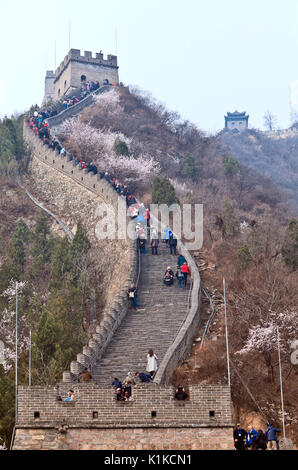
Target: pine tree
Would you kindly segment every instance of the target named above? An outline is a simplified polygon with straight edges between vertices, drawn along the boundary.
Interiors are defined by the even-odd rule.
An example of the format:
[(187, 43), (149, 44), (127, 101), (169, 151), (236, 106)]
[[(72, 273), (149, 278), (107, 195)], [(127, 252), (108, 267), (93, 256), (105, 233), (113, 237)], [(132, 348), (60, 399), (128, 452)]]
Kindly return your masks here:
[(226, 237), (228, 238), (232, 238), (237, 230), (239, 225), (238, 220), (235, 215), (234, 210), (230, 202), (226, 201), (225, 200), (224, 206), (224, 210), (222, 218), (224, 222), (225, 232)]
[(84, 228), (81, 220), (79, 220), (77, 226), (76, 234), (75, 235), (72, 241), (70, 252), (73, 260), (76, 260), (87, 254), (91, 247), (91, 244), (89, 240), (85, 229)]
[(176, 203), (180, 203), (175, 193), (175, 189), (174, 188), (168, 179), (168, 178), (160, 176), (156, 176), (153, 181), (152, 192), (152, 200), (153, 204), (166, 204), (169, 206)]
[(58, 239), (55, 245), (51, 263), (51, 278), (49, 288), (52, 290), (59, 289), (63, 284), (66, 280), (70, 280), (71, 276), (72, 267), (71, 256), (70, 251), (71, 245), (66, 236), (62, 239)]
[(234, 158), (230, 156), (224, 155), (223, 160), (224, 174), (227, 176), (231, 176), (235, 175), (238, 171), (239, 167), (239, 165), (238, 161)]
[(181, 165), (181, 174), (183, 177), (192, 179), (194, 182), (197, 178), (198, 174), (198, 168), (195, 159), (193, 155), (189, 153), (187, 153), (182, 160)]
[(14, 412), (15, 390), (14, 382), (9, 375), (6, 374), (2, 364), (0, 364), (0, 446), (4, 444), (7, 449), (9, 449), (10, 442), (14, 424)]
[(33, 241), (31, 249), (31, 253), (33, 261), (33, 266), (32, 270), (34, 275), (40, 274), (43, 268), (50, 258), (51, 250), (51, 243), (49, 239), (50, 230), (45, 211), (44, 213), (43, 211), (37, 221), (36, 227), (32, 237)]
[(13, 261), (16, 265), (16, 269), (22, 272), (25, 264), (26, 259), (25, 250), (25, 245), (29, 240), (30, 233), (27, 226), (23, 220), (21, 219), (18, 224), (16, 229), (10, 241), (9, 249), (9, 253)]
[(127, 145), (126, 142), (122, 141), (121, 140), (117, 138), (115, 141), (114, 146), (115, 153), (120, 156), (122, 155), (127, 156), (129, 156), (129, 150)]
[(286, 234), (285, 239), (282, 250), (282, 254), (285, 264), (295, 270), (298, 268), (298, 220), (294, 218), (290, 220), (290, 221), (288, 226), (286, 230)]
[(245, 271), (251, 263), (252, 261), (252, 256), (248, 246), (245, 244), (238, 250), (237, 255), (238, 262), (242, 270)]

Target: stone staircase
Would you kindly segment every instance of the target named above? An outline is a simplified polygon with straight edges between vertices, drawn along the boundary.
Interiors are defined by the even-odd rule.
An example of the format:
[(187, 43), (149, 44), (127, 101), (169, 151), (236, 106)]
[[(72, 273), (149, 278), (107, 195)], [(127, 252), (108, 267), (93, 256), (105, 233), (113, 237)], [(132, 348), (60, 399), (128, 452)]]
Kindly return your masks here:
[(137, 371), (146, 371), (148, 349), (153, 349), (158, 358), (158, 366), (165, 355), (167, 350), (172, 343), (186, 315), (190, 282), (189, 278), (187, 287), (180, 289), (176, 277), (173, 285), (168, 287), (163, 284), (163, 275), (169, 265), (176, 273), (177, 257), (169, 254), (169, 246), (160, 242), (158, 255), (151, 255), (151, 248), (147, 242), (147, 253), (141, 255), (141, 272), (138, 290), (139, 311), (135, 311), (131, 306), (128, 312), (111, 341), (102, 359), (96, 364), (91, 372), (95, 382), (100, 385), (110, 385), (115, 376), (122, 381), (130, 370), (133, 374)]

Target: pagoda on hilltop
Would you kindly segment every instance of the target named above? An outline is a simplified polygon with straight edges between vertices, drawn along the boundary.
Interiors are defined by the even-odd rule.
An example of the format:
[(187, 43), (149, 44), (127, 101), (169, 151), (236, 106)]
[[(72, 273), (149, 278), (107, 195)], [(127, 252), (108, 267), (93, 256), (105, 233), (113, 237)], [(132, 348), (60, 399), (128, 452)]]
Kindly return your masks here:
[(246, 114), (246, 112), (240, 112), (236, 111), (233, 113), (228, 112), (226, 116), (225, 117), (225, 128), (229, 130), (235, 130), (235, 129), (240, 132), (248, 128), (248, 123), (249, 115)]

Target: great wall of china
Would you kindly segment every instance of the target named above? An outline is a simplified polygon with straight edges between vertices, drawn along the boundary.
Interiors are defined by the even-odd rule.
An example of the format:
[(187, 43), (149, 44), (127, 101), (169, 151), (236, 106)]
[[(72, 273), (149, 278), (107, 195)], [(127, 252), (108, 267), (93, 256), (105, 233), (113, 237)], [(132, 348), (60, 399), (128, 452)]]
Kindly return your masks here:
[[(24, 122), (24, 137), (31, 151), (30, 179), (35, 194), (52, 207), (67, 226), (71, 218), (65, 209), (70, 213), (76, 209), (76, 197), (89, 206), (87, 225), (93, 246), (97, 246), (99, 256), (103, 248), (113, 266), (118, 263), (121, 267), (118, 277), (115, 270), (103, 283), (110, 288), (101, 322), (83, 350), (70, 365), (70, 371), (64, 371), (62, 382), (54, 386), (19, 387), (18, 412), (13, 449), (232, 449), (232, 410), (229, 386), (211, 385), (194, 385), (189, 387), (189, 400), (181, 403), (174, 400), (173, 386), (168, 385), (175, 368), (188, 356), (200, 319), (200, 275), (192, 258), (179, 239), (177, 247), (187, 260), (192, 272), (192, 283), (189, 291), (176, 288), (164, 290), (161, 280), (164, 267), (173, 264), (173, 258), (163, 246), (160, 251), (160, 256), (138, 255), (136, 242), (130, 239), (114, 241), (100, 246), (94, 235), (96, 223), (95, 211), (96, 205), (104, 203), (111, 204), (117, 212), (119, 197), (109, 184), (97, 176), (78, 169), (73, 162), (51, 150), (40, 141)], [(159, 369), (152, 384), (138, 384), (133, 387), (131, 403), (116, 402), (114, 390), (110, 385), (112, 377), (124, 378), (128, 371), (143, 370), (147, 351), (151, 346), (158, 355)], [(78, 114), (84, 107), (92, 104), (92, 95), (48, 121), (52, 128), (64, 120)], [(128, 305), (126, 290), (135, 280), (139, 281), (140, 312), (135, 313)], [(95, 383), (87, 384), (77, 383), (78, 374), (85, 367), (90, 368)], [(71, 384), (76, 398), (72, 404), (57, 401), (58, 395), (65, 395)]]

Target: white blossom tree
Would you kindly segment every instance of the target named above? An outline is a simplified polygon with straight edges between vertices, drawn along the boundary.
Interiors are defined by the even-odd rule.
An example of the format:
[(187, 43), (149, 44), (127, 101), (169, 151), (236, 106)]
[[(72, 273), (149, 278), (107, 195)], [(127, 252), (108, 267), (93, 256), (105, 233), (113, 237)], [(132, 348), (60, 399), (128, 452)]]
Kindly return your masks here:
[(117, 178), (124, 184), (139, 183), (143, 184), (150, 183), (157, 172), (159, 172), (159, 165), (151, 156), (144, 154), (135, 155), (131, 153), (130, 156), (125, 156), (117, 155), (115, 151), (115, 142), (120, 140), (126, 144), (129, 150), (132, 143), (132, 139), (119, 132), (104, 131), (96, 129), (89, 124), (83, 123), (77, 118), (73, 118), (66, 121), (56, 129), (56, 133), (62, 138), (67, 139), (67, 142), (73, 151), (77, 150), (83, 159), (94, 162), (101, 171), (106, 171)]
[(279, 329), (281, 353), (290, 356), (291, 344), (297, 337), (297, 312), (293, 311), (277, 312), (270, 311), (267, 320), (261, 320), (259, 324), (251, 328), (250, 328), (247, 339), (243, 347), (237, 354), (247, 356), (252, 355), (258, 352), (263, 355), (268, 371), (268, 376), (273, 377), (273, 371), (274, 365), (272, 355), (278, 349), (278, 336), (277, 329)]

